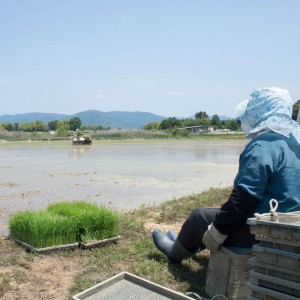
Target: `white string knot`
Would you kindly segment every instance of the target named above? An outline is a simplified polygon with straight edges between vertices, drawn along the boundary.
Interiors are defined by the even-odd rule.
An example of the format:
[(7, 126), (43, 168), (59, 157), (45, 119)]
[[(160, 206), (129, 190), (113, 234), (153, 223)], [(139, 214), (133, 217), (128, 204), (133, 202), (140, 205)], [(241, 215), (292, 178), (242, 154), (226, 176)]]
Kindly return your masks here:
[(272, 198), (269, 202), (270, 208), (270, 213), (266, 213), (262, 214), (256, 213), (254, 215), (257, 220), (260, 220), (261, 217), (266, 216), (271, 216), (271, 221), (276, 222), (278, 222), (278, 216), (276, 211), (278, 207), (278, 203), (277, 200), (273, 199)]
[[(278, 203), (277, 200), (273, 199), (272, 198), (269, 202), (270, 207), (271, 221), (276, 222), (278, 222), (278, 216), (276, 211), (278, 207)], [(273, 205), (274, 203), (274, 207)]]

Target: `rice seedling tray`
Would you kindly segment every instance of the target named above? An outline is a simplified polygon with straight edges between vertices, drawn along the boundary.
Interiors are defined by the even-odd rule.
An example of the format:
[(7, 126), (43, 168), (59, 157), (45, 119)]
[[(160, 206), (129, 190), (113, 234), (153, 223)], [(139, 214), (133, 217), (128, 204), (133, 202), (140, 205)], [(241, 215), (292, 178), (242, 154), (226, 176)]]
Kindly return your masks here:
[(255, 257), (253, 257), (249, 259), (249, 263), (251, 266), (253, 271), (269, 276), (271, 276), (288, 280), (296, 282), (300, 285), (300, 269), (295, 270), (286, 268), (285, 266), (274, 265), (261, 262), (257, 261)]
[(255, 218), (250, 218), (246, 221), (250, 226), (250, 230), (252, 234), (256, 235), (256, 239), (260, 240), (260, 236), (290, 241), (295, 242), (300, 240), (300, 215), (298, 211), (294, 213), (277, 213), (278, 218), (278, 222), (271, 221), (271, 217), (269, 214), (261, 216), (259, 219)]
[(84, 249), (88, 249), (98, 247), (100, 247), (110, 243), (114, 243), (118, 241), (121, 237), (120, 236), (116, 236), (116, 237), (109, 238), (101, 240), (97, 240), (85, 242), (78, 242), (79, 248)]
[(7, 238), (13, 241), (24, 248), (29, 252), (31, 252), (41, 254), (46, 254), (58, 251), (66, 250), (70, 250), (77, 249), (78, 247), (78, 242), (70, 244), (67, 244), (54, 246), (42, 248), (36, 248), (24, 242), (9, 236)]
[(281, 292), (285, 294), (288, 294), (293, 296), (300, 297), (300, 285), (299, 283), (272, 276), (270, 276), (255, 272), (255, 271), (251, 270), (250, 273), (250, 283), (254, 284), (255, 285), (267, 288)]
[(250, 295), (248, 296), (248, 300), (266, 300), (264, 299), (273, 300), (299, 300), (299, 297), (298, 297), (280, 292), (274, 290), (259, 286), (248, 283), (248, 287), (250, 290)]
[(264, 247), (258, 244), (257, 244), (252, 247), (252, 253), (256, 258), (257, 261), (266, 263), (267, 264), (284, 266), (288, 269), (299, 270), (300, 266), (300, 254), (281, 250)]
[(123, 272), (119, 274), (114, 276), (109, 279), (90, 288), (72, 297), (72, 299), (77, 300), (125, 300), (143, 300), (147, 299), (156, 300), (185, 300), (183, 299), (190, 300), (194, 299), (187, 296), (183, 294), (176, 292), (147, 280), (127, 272)]
[(260, 237), (256, 237), (256, 239), (259, 239), (259, 244), (264, 247), (281, 250), (289, 252), (298, 253), (300, 253), (300, 240), (296, 241), (297, 240), (288, 240), (276, 239), (268, 237), (262, 236), (258, 236)]

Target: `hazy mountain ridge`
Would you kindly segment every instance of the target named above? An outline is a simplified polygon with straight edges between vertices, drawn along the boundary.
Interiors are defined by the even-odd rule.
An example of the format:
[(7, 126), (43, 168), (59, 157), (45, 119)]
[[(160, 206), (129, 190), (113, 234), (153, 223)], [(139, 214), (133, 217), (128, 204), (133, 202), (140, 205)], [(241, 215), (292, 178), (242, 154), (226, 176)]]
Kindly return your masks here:
[(0, 123), (20, 123), (18, 124), (40, 121), (44, 122), (46, 124), (51, 121), (60, 120), (65, 120), (70, 119), (74, 117), (78, 117), (82, 120), (82, 125), (89, 126), (96, 126), (100, 125), (104, 127), (118, 128), (127, 129), (140, 129), (150, 122), (157, 121), (159, 122), (166, 118), (165, 117), (156, 115), (152, 113), (146, 112), (133, 112), (117, 111), (105, 112), (94, 110), (87, 110), (72, 115), (51, 113), (41, 113), (37, 112), (20, 114), (12, 115), (8, 115), (8, 114), (0, 116)]

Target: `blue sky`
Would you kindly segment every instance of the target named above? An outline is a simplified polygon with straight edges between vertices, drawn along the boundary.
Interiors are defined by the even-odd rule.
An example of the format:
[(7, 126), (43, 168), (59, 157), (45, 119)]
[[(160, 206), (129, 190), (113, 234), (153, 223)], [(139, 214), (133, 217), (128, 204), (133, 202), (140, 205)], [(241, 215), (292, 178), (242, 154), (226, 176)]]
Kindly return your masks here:
[(249, 96), (252, 90), (265, 86), (277, 86), (288, 89), (294, 101), (300, 99), (300, 1), (296, 0), (181, 0), (34, 0), (1, 0), (0, 8), (0, 115), (39, 112), (71, 114), (92, 109), (103, 111), (147, 111), (163, 116), (189, 117), (200, 111), (205, 111), (210, 115), (214, 114), (232, 116), (234, 107)]

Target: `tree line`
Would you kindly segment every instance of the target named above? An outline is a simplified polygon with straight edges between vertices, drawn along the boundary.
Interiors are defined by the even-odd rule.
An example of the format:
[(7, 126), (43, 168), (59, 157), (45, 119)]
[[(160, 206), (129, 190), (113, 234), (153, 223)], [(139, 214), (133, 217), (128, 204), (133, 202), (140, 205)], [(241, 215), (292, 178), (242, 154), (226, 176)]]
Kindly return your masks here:
[[(241, 130), (240, 121), (233, 119), (221, 120), (217, 114), (213, 115), (211, 119), (205, 111), (202, 111), (195, 113), (194, 118), (179, 119), (175, 117), (170, 117), (165, 119), (160, 122), (151, 122), (144, 126), (144, 129), (149, 130), (167, 130), (195, 126), (208, 127), (212, 127), (215, 129), (228, 129), (231, 131), (237, 131)], [(298, 113), (300, 106), (300, 99), (293, 105), (292, 118), (293, 120), (297, 120)]]
[(14, 123), (14, 124), (9, 122), (3, 123), (0, 124), (0, 129), (4, 129), (8, 131), (12, 131), (33, 132), (42, 132), (55, 131), (59, 135), (67, 135), (65, 134), (71, 131), (75, 131), (77, 128), (81, 128), (81, 126), (82, 122), (80, 118), (76, 117), (75, 117), (68, 120), (59, 120), (51, 121), (46, 124), (43, 122), (38, 120), (33, 122), (20, 124), (18, 123)]
[(191, 118), (179, 119), (175, 117), (170, 117), (165, 119), (160, 122), (151, 122), (145, 125), (144, 129), (149, 130), (166, 130), (170, 129), (183, 128), (195, 126), (206, 127), (212, 127), (215, 129), (228, 129), (234, 131), (240, 130), (240, 122), (235, 119), (221, 120), (218, 115), (213, 115), (210, 119), (206, 112), (198, 112), (193, 119)]
[[(238, 120), (234, 119), (221, 120), (220, 117), (216, 114), (211, 117), (204, 111), (195, 112), (194, 118), (179, 119), (175, 117), (170, 117), (165, 119), (160, 122), (150, 122), (144, 126), (144, 130), (169, 130), (194, 126), (208, 127), (212, 127), (215, 129), (228, 129), (231, 131), (237, 131), (241, 130), (240, 123)], [(0, 124), (0, 130), (30, 132), (42, 132), (55, 131), (57, 135), (67, 135), (70, 131), (74, 132), (76, 129), (87, 130), (109, 130), (111, 127), (104, 127), (100, 125), (96, 126), (83, 126), (80, 117), (75, 117), (68, 120), (59, 120), (51, 121), (46, 124), (41, 121), (36, 121), (28, 123), (12, 123), (8, 122)], [(292, 118), (297, 121), (298, 112), (300, 107), (300, 99), (293, 105)]]

